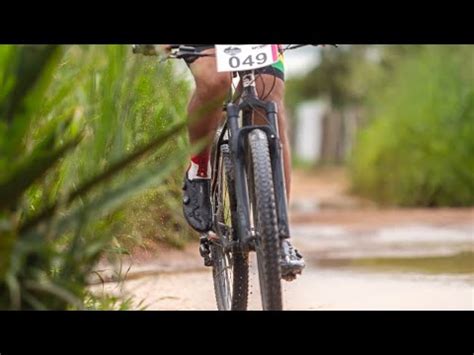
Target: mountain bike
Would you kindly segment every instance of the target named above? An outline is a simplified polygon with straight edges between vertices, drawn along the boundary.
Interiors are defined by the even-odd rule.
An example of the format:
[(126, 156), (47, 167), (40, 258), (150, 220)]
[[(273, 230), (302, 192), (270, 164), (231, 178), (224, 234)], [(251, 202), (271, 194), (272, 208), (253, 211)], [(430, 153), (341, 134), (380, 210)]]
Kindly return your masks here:
[[(223, 108), (223, 117), (212, 145), (211, 156), (212, 175), (211, 186), (211, 194), (213, 213), (213, 231), (200, 236), (200, 252), (206, 266), (212, 267), (214, 287), (218, 310), (246, 310), (248, 305), (249, 283), (249, 252), (256, 252), (257, 264), (262, 306), (264, 310), (283, 310), (280, 263), (281, 240), (290, 236), (281, 143), (277, 124), (278, 116), (276, 103), (259, 98), (256, 88), (256, 78), (255, 69), (273, 64), (276, 60), (274, 45), (216, 45), (218, 71), (228, 71), (240, 78), (240, 90), (232, 88), (228, 99)], [(194, 47), (180, 45), (174, 46), (168, 58), (184, 59), (188, 57), (210, 56), (199, 51)], [(263, 110), (266, 124), (255, 125), (252, 118), (258, 109)], [(300, 48), (305, 45), (288, 45), (285, 50)]]

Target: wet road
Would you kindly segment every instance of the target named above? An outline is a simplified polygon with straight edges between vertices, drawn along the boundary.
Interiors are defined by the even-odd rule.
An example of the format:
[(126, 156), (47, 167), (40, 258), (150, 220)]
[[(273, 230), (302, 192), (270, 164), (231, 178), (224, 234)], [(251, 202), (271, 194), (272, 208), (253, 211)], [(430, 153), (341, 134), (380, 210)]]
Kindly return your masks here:
[[(400, 209), (386, 210), (376, 209), (368, 203), (344, 194), (344, 184), (337, 175), (322, 178), (301, 174), (294, 177), (295, 186), (291, 216), (292, 236), (295, 245), (305, 256), (307, 267), (302, 277), (291, 283), (284, 282), (284, 307), (288, 310), (354, 310), (457, 309), (474, 309), (474, 209)], [(98, 292), (102, 290), (133, 297), (137, 302), (143, 300), (148, 309), (159, 310), (216, 310), (210, 269), (203, 267), (196, 245), (190, 245), (183, 251), (162, 251), (159, 258), (154, 257), (131, 267), (127, 281), (121, 284), (111, 283), (94, 287)], [(251, 291), (248, 309), (261, 309), (256, 268), (251, 268)]]
[[(295, 224), (293, 228), (294, 244), (306, 255), (307, 267), (303, 276), (291, 283), (284, 283), (284, 309), (295, 310), (422, 309), (474, 309), (474, 262), (472, 225), (468, 224), (439, 226), (426, 224), (420, 225), (381, 226), (365, 232), (355, 232), (353, 228), (331, 225), (309, 224)], [(106, 284), (105, 290), (133, 296), (137, 300), (143, 300), (150, 310), (216, 310), (210, 270), (203, 267), (194, 244), (183, 254), (177, 253), (172, 259), (134, 266), (129, 274), (129, 280), (120, 286), (116, 284)], [(253, 267), (251, 273), (251, 292), (249, 309), (260, 309), (257, 273)]]
[[(303, 277), (292, 283), (284, 285), (284, 309), (289, 310), (369, 310), (385, 309), (392, 310), (420, 309), (424, 310), (435, 309), (473, 309), (473, 293), (472, 284), (461, 279), (445, 278), (426, 278), (419, 275), (376, 274), (359, 272), (327, 270), (323, 271), (309, 268)], [(127, 295), (132, 295), (137, 300), (143, 300), (149, 310), (216, 310), (210, 272), (202, 271), (190, 271), (181, 273), (154, 275), (126, 282), (124, 286)], [(258, 283), (255, 276), (250, 280), (254, 286), (251, 290), (249, 309), (257, 310), (261, 309), (258, 290)], [(107, 289), (113, 292), (114, 286), (109, 285)]]

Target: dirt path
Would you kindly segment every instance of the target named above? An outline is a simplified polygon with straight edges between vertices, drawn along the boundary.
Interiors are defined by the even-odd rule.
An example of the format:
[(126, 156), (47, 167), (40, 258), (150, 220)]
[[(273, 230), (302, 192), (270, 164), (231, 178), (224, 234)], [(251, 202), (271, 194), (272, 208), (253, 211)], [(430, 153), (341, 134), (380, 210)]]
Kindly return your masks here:
[[(309, 269), (303, 277), (291, 284), (284, 284), (284, 297), (285, 309), (290, 310), (352, 310), (365, 309), (369, 310), (386, 309), (473, 309), (473, 304), (472, 286), (462, 281), (420, 279), (416, 277), (402, 277), (395, 275), (378, 275), (350, 272), (321, 271)], [(110, 285), (105, 287), (108, 292), (122, 292), (128, 295), (133, 295), (136, 300), (144, 299), (148, 310), (216, 310), (210, 271), (190, 271), (182, 273), (160, 274), (126, 282), (122, 290)], [(254, 287), (250, 296), (249, 309), (254, 310), (261, 309), (258, 297), (258, 286)], [(254, 285), (258, 285), (255, 275), (251, 281)]]
[[(294, 282), (284, 284), (284, 297), (285, 309), (293, 310), (356, 309), (474, 309), (474, 209), (376, 209), (372, 203), (349, 195), (347, 191), (347, 181), (342, 170), (332, 169), (315, 174), (299, 171), (294, 173), (291, 212), (292, 232), (295, 245), (302, 251), (307, 261), (307, 267), (303, 276)], [(104, 286), (94, 286), (96, 290), (128, 295), (145, 302), (149, 309), (165, 310), (216, 309), (210, 270), (203, 267), (197, 249), (197, 244), (190, 244), (182, 252), (162, 247), (158, 250), (159, 258), (143, 254), (132, 259), (133, 263), (128, 274), (128, 281), (122, 284), (109, 283)], [(249, 309), (260, 309), (258, 282), (256, 270), (251, 268), (251, 293)]]

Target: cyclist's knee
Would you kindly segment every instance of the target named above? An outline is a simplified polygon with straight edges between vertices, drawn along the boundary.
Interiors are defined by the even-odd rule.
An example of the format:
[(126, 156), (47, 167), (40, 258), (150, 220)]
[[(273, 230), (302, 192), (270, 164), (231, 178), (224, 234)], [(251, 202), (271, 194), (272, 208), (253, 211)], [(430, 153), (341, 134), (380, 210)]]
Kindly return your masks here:
[(262, 74), (262, 80), (257, 80), (257, 90), (260, 97), (265, 98), (265, 100), (272, 101), (276, 102), (279, 106), (283, 104), (285, 85), (284, 81), (271, 75)]
[(190, 66), (196, 84), (195, 95), (204, 100), (211, 100), (219, 97), (224, 97), (227, 93), (231, 86), (232, 80), (229, 73), (221, 72), (217, 72), (216, 67), (216, 62), (215, 58), (209, 58), (205, 57), (199, 59)]

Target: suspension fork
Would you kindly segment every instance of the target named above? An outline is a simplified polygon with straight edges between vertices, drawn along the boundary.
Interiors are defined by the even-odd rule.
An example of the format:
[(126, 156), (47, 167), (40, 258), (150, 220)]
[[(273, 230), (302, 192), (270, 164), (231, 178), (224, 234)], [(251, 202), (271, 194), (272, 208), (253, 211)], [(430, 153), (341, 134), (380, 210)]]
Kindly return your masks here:
[[(282, 146), (279, 136), (279, 130), (277, 121), (278, 117), (278, 112), (276, 103), (271, 101), (263, 101), (259, 99), (256, 92), (255, 83), (253, 72), (246, 72), (241, 75), (243, 83), (243, 89), (242, 98), (240, 104), (229, 103), (227, 106), (228, 125), (230, 137), (229, 142), (234, 169), (235, 187), (237, 202), (237, 210), (239, 217), (239, 238), (244, 246), (248, 246), (253, 237), (250, 224), (249, 196), (246, 178), (245, 143), (250, 132), (255, 129), (260, 129), (267, 135), (270, 153), (273, 174), (274, 188), (279, 228), (279, 234), (281, 238), (290, 238), (285, 179), (283, 161)], [(264, 109), (269, 125), (263, 126), (258, 126), (252, 125), (251, 118), (254, 107), (259, 107)], [(239, 115), (241, 110), (243, 114), (242, 128), (239, 128)]]
[(239, 125), (239, 115), (240, 111), (239, 106), (233, 103), (229, 103), (227, 106), (227, 120), (229, 131), (229, 143), (234, 170), (234, 179), (237, 208), (239, 231), (239, 239), (243, 247), (248, 246), (252, 238), (250, 224), (248, 190), (245, 177), (245, 158), (243, 154), (240, 154), (243, 148), (240, 132)]
[(278, 112), (276, 103), (272, 101), (263, 101), (258, 98), (255, 82), (255, 76), (253, 70), (240, 73), (243, 88), (242, 97), (240, 108), (243, 112), (243, 129), (240, 130), (238, 140), (241, 147), (245, 146), (244, 142), (247, 138), (249, 132), (258, 126), (252, 126), (252, 113), (255, 107), (263, 108), (269, 124), (268, 126), (258, 127), (266, 133), (270, 151), (272, 169), (273, 173), (274, 188), (279, 227), (279, 234), (281, 238), (290, 238), (287, 206), (286, 183), (283, 161), (282, 146), (279, 133), (278, 118)]
[(279, 138), (279, 129), (277, 121), (278, 114), (276, 102), (269, 101), (265, 105), (265, 109), (267, 118), (271, 126), (276, 134), (267, 134), (269, 145), (273, 175), (276, 203), (277, 207), (279, 230), (279, 234), (281, 238), (290, 238), (288, 214), (287, 208), (288, 204), (286, 192), (286, 184), (281, 140)]

